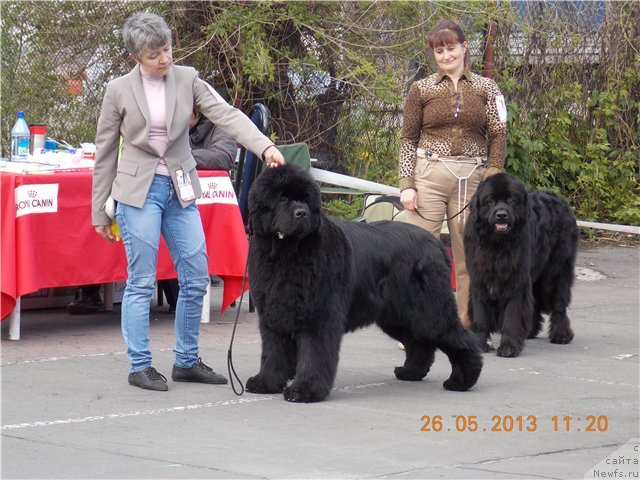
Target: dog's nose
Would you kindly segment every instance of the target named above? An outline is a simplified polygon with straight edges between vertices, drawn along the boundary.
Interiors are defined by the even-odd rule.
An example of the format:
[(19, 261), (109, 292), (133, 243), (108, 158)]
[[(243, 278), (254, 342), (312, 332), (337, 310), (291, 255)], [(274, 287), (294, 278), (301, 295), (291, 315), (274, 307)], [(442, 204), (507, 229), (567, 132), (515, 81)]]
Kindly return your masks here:
[(507, 217), (509, 216), (507, 211), (505, 210), (498, 210), (495, 215), (497, 219), (502, 220), (509, 218)]
[(307, 213), (306, 209), (301, 208), (297, 208), (299, 209), (294, 210), (294, 214), (295, 218), (305, 218), (307, 217)]

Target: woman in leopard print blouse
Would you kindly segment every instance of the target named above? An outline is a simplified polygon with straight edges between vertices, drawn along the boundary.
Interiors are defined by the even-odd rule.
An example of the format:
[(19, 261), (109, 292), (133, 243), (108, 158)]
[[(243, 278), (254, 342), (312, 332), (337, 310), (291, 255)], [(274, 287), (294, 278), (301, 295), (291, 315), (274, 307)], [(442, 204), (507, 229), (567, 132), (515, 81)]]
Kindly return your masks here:
[(445, 218), (450, 233), (456, 272), (457, 303), (461, 320), (466, 327), (470, 327), (468, 317), (469, 279), (464, 256), (463, 239), (466, 210), (457, 215), (471, 199), (480, 181), (486, 176), (503, 171), (506, 139), (506, 109), (503, 98), (495, 82), (470, 72), (468, 66), (469, 53), (466, 38), (460, 26), (452, 20), (439, 20), (429, 35), (428, 40), (438, 66), (437, 72), (412, 84), (404, 105), (401, 149), (399, 157), (399, 181), (401, 192), (401, 202), (408, 211), (408, 221), (425, 229), (439, 238)]

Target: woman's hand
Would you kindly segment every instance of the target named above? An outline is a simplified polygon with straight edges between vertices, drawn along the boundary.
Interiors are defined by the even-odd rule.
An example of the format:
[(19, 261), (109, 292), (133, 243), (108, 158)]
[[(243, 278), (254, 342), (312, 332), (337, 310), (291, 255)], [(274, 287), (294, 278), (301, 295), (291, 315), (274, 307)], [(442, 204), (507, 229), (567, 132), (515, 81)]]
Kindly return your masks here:
[(286, 163), (284, 158), (281, 152), (274, 146), (268, 146), (263, 153), (263, 157), (266, 165), (269, 167), (276, 167), (282, 165)]
[(96, 225), (98, 226), (94, 226), (95, 230), (101, 237), (110, 242), (113, 243), (116, 239), (111, 230), (111, 226), (109, 225)]
[(415, 211), (417, 208), (417, 199), (416, 190), (412, 188), (408, 188), (401, 191), (400, 200), (405, 209), (409, 211)]

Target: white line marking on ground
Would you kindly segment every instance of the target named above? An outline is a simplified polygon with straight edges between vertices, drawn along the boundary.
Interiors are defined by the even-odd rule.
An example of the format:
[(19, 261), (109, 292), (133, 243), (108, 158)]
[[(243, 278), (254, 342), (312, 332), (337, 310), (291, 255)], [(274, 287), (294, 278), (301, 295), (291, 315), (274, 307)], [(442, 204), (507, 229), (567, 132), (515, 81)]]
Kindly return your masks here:
[(8, 362), (1, 365), (3, 366), (8, 366), (20, 364), (41, 363), (60, 361), (72, 359), (98, 357), (116, 355), (123, 355), (127, 352), (104, 352), (102, 353), (83, 354), (77, 355), (73, 355), (57, 357), (52, 357), (40, 359), (32, 360), (23, 360)]
[[(53, 357), (31, 360), (33, 359), (25, 360), (18, 360), (0, 364), (0, 366), (8, 366), (22, 364), (41, 363), (59, 361), (82, 358), (86, 358), (116, 355), (126, 355), (126, 351), (119, 351), (117, 352), (108, 352), (84, 354)], [(261, 340), (256, 340), (254, 341), (250, 341), (236, 342), (236, 344), (242, 345), (259, 344)], [(200, 349), (202, 350), (206, 348), (216, 348), (221, 345), (200, 345)], [(153, 351), (161, 352), (173, 351), (173, 348), (166, 348), (162, 349), (157, 349)]]
[(620, 354), (612, 357), (612, 358), (619, 360), (624, 360), (638, 355), (632, 354)]
[(575, 381), (589, 383), (594, 383), (607, 386), (615, 385), (625, 387), (632, 387), (636, 388), (640, 387), (640, 385), (633, 384), (620, 382), (608, 381), (596, 379), (592, 379), (584, 377), (568, 376), (549, 374), (543, 374), (535, 370), (523, 368), (507, 368), (508, 371), (516, 372), (520, 372), (532, 375), (543, 375), (546, 377), (559, 378), (561, 379)]
[(9, 430), (33, 427), (39, 427), (66, 424), (89, 422), (95, 421), (110, 420), (137, 416), (154, 415), (200, 409), (232, 405), (252, 403), (272, 400), (278, 397), (274, 396), (267, 397), (226, 400), (201, 404), (154, 409), (138, 411), (103, 415), (47, 421), (28, 422), (16, 424), (4, 425), (0, 428), (3, 430)]
[[(201, 404), (171, 407), (129, 412), (64, 419), (29, 422), (14, 424), (2, 425), (1, 430), (5, 431), (25, 428), (40, 427), (78, 423), (119, 419), (129, 417), (174, 413), (200, 409), (252, 403), (263, 401), (269, 401), (283, 398), (279, 395), (270, 395), (257, 398), (244, 398), (218, 401)], [(386, 385), (386, 383), (377, 383), (348, 386), (332, 389), (335, 391), (346, 391), (378, 387)]]

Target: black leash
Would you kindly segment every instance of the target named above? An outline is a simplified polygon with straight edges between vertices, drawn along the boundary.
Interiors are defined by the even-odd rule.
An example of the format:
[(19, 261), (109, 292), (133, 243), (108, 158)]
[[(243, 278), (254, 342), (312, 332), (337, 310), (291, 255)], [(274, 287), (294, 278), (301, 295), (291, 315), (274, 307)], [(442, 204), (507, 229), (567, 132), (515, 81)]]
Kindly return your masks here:
[[(241, 396), (245, 390), (244, 386), (233, 365), (232, 354), (232, 349), (239, 317), (245, 290), (246, 281), (248, 272), (249, 253), (251, 248), (252, 236), (250, 233), (249, 238), (249, 242), (247, 259), (243, 276), (241, 290), (241, 294), (235, 319), (231, 338), (227, 356), (227, 362), (228, 372), (232, 389), (237, 396)], [(240, 387), (240, 391), (236, 390), (236, 385), (234, 380), (234, 376)]]
[[(453, 219), (459, 215), (464, 212), (464, 210), (468, 208), (471, 202), (469, 202), (458, 212), (451, 217), (447, 218), (444, 218), (443, 221), (448, 221)], [(426, 221), (437, 222), (437, 220), (431, 220), (426, 218), (416, 209), (417, 210), (413, 210), (413, 212)]]
[[(399, 197), (394, 195), (382, 195), (374, 200), (371, 204), (365, 206), (364, 210), (376, 204), (377, 203), (388, 202), (393, 204), (395, 208), (402, 212), (405, 208), (400, 201)], [(461, 210), (451, 217), (442, 219), (442, 221), (448, 221), (453, 219), (462, 213), (466, 209), (468, 208), (471, 202), (468, 202)], [(438, 222), (441, 220), (434, 220), (425, 218), (418, 210), (414, 210), (411, 212), (415, 213), (424, 220), (432, 222)]]

